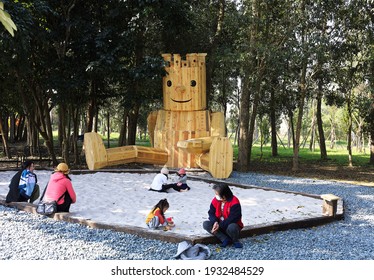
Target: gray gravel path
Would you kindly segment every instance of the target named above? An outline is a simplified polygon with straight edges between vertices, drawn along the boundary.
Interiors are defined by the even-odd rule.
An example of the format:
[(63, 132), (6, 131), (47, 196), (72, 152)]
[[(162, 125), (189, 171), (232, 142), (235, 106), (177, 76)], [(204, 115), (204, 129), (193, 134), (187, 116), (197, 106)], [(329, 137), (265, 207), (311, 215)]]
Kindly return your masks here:
[[(343, 198), (345, 206), (345, 219), (322, 226), (313, 228), (278, 232), (242, 239), (244, 249), (235, 249), (231, 247), (222, 249), (217, 245), (208, 245), (212, 252), (211, 259), (270, 260), (374, 260), (374, 188), (326, 181), (248, 173), (240, 173), (234, 172), (228, 181), (265, 187), (316, 194), (332, 193)], [(172, 259), (177, 250), (177, 244), (147, 239), (128, 234), (108, 230), (94, 229), (76, 224), (59, 221), (5, 207), (0, 205), (0, 260), (36, 260), (40, 259), (63, 260), (101, 260), (105, 259), (120, 260), (165, 260)]]

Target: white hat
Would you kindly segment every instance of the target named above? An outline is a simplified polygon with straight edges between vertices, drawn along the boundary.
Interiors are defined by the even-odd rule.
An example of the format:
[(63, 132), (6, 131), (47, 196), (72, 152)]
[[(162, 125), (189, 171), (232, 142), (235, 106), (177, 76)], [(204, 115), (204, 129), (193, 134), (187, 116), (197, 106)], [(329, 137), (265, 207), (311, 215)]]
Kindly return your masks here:
[(169, 171), (167, 167), (163, 167), (161, 170), (161, 173), (166, 175), (169, 174)]

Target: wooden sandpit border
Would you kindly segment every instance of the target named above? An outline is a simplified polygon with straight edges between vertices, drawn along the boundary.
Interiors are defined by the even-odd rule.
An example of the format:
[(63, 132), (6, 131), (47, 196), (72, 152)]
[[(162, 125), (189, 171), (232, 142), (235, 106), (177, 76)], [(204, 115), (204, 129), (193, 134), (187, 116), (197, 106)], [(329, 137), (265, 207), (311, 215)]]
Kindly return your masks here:
[[(153, 230), (152, 231), (145, 228), (133, 226), (121, 226), (97, 222), (86, 219), (73, 217), (71, 213), (57, 213), (48, 217), (56, 220), (80, 224), (91, 228), (111, 230), (131, 234), (150, 239), (154, 239), (174, 243), (178, 243), (184, 241), (188, 241), (193, 244), (199, 243), (206, 244), (214, 244), (219, 241), (213, 236), (187, 236), (175, 233), (171, 231)], [(270, 233), (277, 231), (283, 231), (293, 229), (308, 228), (322, 225), (339, 220), (344, 219), (344, 202), (342, 198), (343, 207), (342, 211), (334, 216), (324, 216), (321, 211), (321, 217), (316, 217), (304, 219), (293, 219), (270, 223), (266, 223), (253, 226), (245, 226), (241, 232), (241, 238), (255, 236)], [(204, 178), (197, 175), (188, 175), (189, 180), (202, 181), (212, 183), (224, 182), (231, 186), (247, 189), (253, 188), (268, 191), (274, 191), (305, 196), (321, 200), (321, 207), (323, 200), (320, 195), (316, 195), (275, 189), (250, 185), (235, 183), (224, 180), (217, 180), (210, 178)], [(158, 173), (160, 169), (102, 169), (93, 171), (87, 170), (72, 170), (70, 174), (87, 174), (100, 172), (123, 173)], [(5, 202), (5, 197), (0, 195), (0, 204), (2, 205), (38, 215), (36, 211), (36, 205), (24, 202), (13, 202), (9, 204)], [(195, 173), (200, 173), (197, 169)]]

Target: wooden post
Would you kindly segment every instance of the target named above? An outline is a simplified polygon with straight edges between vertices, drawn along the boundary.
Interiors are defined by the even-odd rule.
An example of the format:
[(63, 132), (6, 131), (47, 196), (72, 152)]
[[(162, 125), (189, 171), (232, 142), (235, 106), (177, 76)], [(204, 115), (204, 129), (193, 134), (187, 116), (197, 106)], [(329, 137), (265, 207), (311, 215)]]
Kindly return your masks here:
[(320, 197), (324, 200), (322, 210), (323, 215), (335, 217), (337, 212), (337, 202), (341, 198), (332, 194), (324, 194)]

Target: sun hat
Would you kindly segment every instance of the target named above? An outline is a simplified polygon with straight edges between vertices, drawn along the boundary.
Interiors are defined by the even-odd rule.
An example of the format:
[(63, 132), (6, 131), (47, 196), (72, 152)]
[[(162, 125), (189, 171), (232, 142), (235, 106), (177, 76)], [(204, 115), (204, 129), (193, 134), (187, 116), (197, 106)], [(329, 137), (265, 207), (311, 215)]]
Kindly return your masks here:
[(55, 169), (56, 172), (62, 172), (63, 174), (67, 174), (71, 171), (70, 170), (67, 164), (65, 163), (60, 163)]
[(182, 175), (186, 174), (186, 170), (184, 168), (180, 168), (182, 169), (179, 169), (178, 174)]
[(169, 171), (167, 167), (163, 167), (161, 170), (161, 173), (166, 175), (169, 174)]

